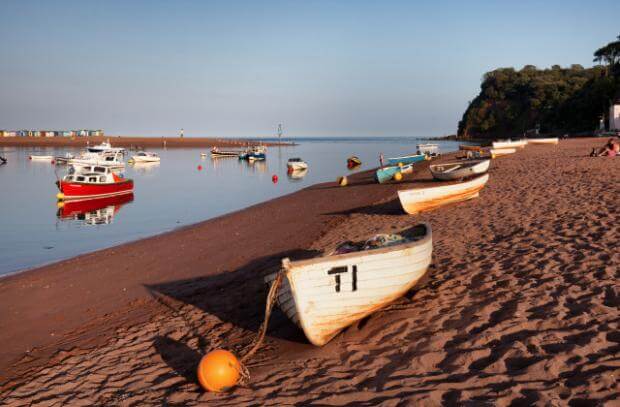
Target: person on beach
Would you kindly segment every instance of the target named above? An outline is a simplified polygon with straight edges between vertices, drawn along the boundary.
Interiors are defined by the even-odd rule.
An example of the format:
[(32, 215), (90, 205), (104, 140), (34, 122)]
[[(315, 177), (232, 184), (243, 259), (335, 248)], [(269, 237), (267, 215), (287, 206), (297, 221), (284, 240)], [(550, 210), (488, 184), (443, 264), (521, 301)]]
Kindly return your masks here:
[(610, 138), (606, 144), (602, 148), (598, 149), (594, 148), (589, 156), (595, 157), (606, 156), (613, 156), (620, 155), (620, 143), (612, 138)]

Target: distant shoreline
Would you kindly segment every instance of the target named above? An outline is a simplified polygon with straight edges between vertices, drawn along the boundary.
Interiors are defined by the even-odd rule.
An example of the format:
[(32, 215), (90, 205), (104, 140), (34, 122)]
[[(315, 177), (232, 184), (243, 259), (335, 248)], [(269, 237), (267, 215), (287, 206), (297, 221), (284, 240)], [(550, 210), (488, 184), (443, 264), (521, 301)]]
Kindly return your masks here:
[(237, 148), (252, 145), (262, 144), (268, 146), (287, 145), (295, 145), (291, 143), (263, 142), (259, 140), (245, 139), (237, 139), (177, 137), (138, 137), (116, 136), (98, 136), (96, 137), (77, 137), (73, 138), (67, 137), (6, 137), (0, 138), (0, 146), (35, 147), (84, 147), (88, 145), (96, 145), (108, 140), (115, 147), (120, 147), (142, 149), (148, 147), (184, 148), (193, 147), (230, 147)]

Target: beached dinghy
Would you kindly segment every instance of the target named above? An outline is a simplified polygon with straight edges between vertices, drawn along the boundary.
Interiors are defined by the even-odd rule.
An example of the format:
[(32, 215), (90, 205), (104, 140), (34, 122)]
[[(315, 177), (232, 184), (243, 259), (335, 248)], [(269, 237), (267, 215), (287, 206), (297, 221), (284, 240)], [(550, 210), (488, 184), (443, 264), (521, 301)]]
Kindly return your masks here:
[(516, 152), (516, 148), (507, 148), (495, 149), (495, 148), (489, 150), (490, 154), (491, 154), (491, 158), (494, 158), (506, 155), (512, 154)]
[(493, 150), (494, 149), (498, 149), (519, 148), (523, 148), (527, 145), (528, 141), (524, 139), (520, 139), (522, 140), (508, 140), (496, 141), (492, 143)]
[(559, 142), (559, 138), (555, 137), (557, 138), (542, 138), (532, 139), (528, 139), (528, 144), (558, 144)]
[(484, 160), (472, 160), (444, 163), (429, 166), (429, 169), (435, 179), (445, 181), (465, 179), (472, 176), (484, 174), (488, 171), (490, 164), (489, 158)]
[(471, 151), (480, 152), (484, 150), (482, 146), (476, 145), (461, 145), (463, 144), (459, 145), (459, 150), (466, 151)]
[[(425, 274), (431, 262), (432, 248), (432, 232), (429, 224), (423, 223), (399, 233), (402, 239), (387, 246), (299, 261), (292, 261), (287, 258), (282, 260), (282, 273), (284, 273), (277, 297), (279, 306), (288, 317), (303, 330), (309, 341), (316, 346), (323, 346), (346, 327), (384, 307), (410, 290)], [(265, 281), (269, 283), (275, 279), (278, 273), (274, 273), (265, 277)]]
[(421, 154), (425, 155), (429, 157), (437, 157), (439, 154), (439, 146), (436, 144), (418, 144), (416, 147), (419, 154)]
[(352, 169), (356, 168), (362, 164), (361, 160), (356, 156), (352, 156), (347, 159), (347, 168)]
[(391, 166), (396, 166), (400, 164), (404, 165), (406, 164), (410, 164), (423, 161), (427, 159), (427, 156), (424, 154), (415, 154), (417, 155), (413, 155), (397, 157), (388, 158), (387, 160), (387, 164)]
[(376, 178), (379, 183), (382, 184), (389, 181), (394, 178), (397, 173), (405, 174), (413, 172), (413, 163), (408, 165), (400, 166), (391, 166), (379, 168), (376, 172)]
[(479, 192), (484, 186), (489, 178), (488, 173), (467, 181), (453, 184), (405, 190), (398, 191), (399, 200), (405, 212), (409, 214), (416, 214), (423, 211), (431, 210), (446, 204), (463, 201), (475, 198), (479, 196)]

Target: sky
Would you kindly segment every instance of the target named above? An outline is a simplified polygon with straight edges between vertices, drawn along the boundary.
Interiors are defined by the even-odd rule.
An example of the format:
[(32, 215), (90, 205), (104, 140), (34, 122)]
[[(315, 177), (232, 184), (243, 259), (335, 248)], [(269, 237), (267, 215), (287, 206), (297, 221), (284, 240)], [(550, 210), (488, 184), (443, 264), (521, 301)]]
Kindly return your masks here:
[(0, 129), (102, 129), (109, 135), (175, 136), (182, 127), (186, 136), (225, 137), (273, 137), (280, 122), (287, 137), (337, 136), (342, 137), (391, 136), (433, 137), (454, 133), (467, 105), (478, 93), (483, 73), (496, 68), (530, 64), (542, 67), (574, 65), (592, 66), (593, 51), (620, 35), (620, 0), (611, 1), (291, 1), (52, 1), (2, 0), (0, 10)]

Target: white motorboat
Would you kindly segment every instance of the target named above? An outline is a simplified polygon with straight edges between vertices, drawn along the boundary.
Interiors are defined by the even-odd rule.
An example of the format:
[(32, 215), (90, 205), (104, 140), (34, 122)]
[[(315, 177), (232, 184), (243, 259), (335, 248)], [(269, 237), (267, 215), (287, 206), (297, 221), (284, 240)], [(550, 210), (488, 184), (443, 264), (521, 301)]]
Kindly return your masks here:
[(149, 152), (140, 152), (135, 155), (132, 156), (130, 161), (134, 161), (132, 162), (137, 163), (141, 162), (143, 163), (150, 162), (160, 162), (160, 158), (157, 153)]
[(287, 168), (288, 166), (289, 171), (297, 171), (301, 170), (306, 169), (308, 168), (308, 164), (300, 158), (290, 158), (287, 163)]

